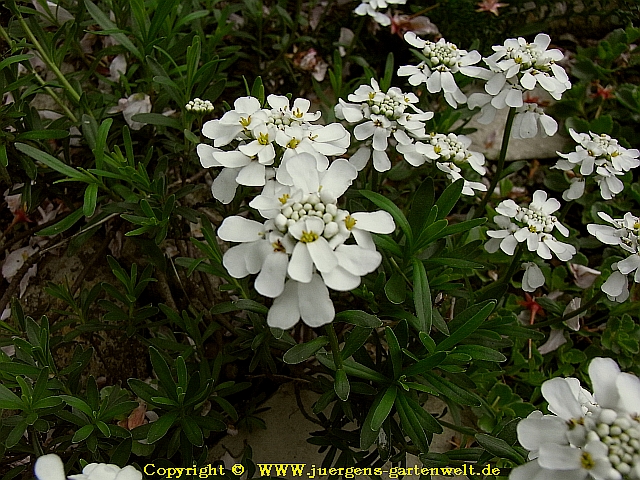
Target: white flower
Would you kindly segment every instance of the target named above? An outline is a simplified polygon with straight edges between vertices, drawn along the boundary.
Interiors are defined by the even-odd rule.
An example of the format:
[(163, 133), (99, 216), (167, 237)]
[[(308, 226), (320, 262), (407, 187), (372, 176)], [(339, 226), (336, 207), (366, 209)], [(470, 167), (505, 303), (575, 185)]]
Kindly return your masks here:
[(237, 138), (240, 134), (244, 134), (242, 138), (248, 138), (249, 132), (258, 125), (266, 121), (266, 115), (261, 109), (258, 99), (250, 97), (239, 97), (234, 103), (234, 109), (225, 113), (221, 119), (208, 121), (203, 125), (202, 134), (206, 137), (214, 140), (214, 147), (219, 147), (227, 145)]
[(609, 358), (594, 358), (589, 365), (589, 374), (594, 392), (593, 396), (581, 387), (576, 378), (555, 378), (542, 383), (542, 393), (549, 405), (549, 411), (556, 415), (544, 415), (540, 412), (534, 412), (518, 424), (517, 430), (519, 442), (530, 452), (529, 457), (532, 461), (513, 470), (509, 480), (554, 480), (575, 479), (616, 480), (640, 478), (640, 423), (637, 418), (640, 407), (640, 379), (633, 375), (621, 372), (615, 361)]
[(71, 480), (142, 480), (142, 474), (132, 466), (128, 466), (121, 468), (116, 465), (100, 463), (90, 463), (84, 467), (82, 474), (71, 475), (67, 477), (64, 471), (64, 464), (58, 455), (54, 454), (47, 454), (38, 458), (35, 464), (34, 473), (38, 480), (66, 480), (67, 478)]
[(2, 266), (2, 275), (9, 283), (22, 267), (27, 259), (36, 253), (38, 251), (29, 245), (15, 250), (8, 254)]
[(152, 107), (149, 95), (141, 93), (136, 93), (125, 99), (123, 98), (118, 101), (118, 105), (109, 109), (108, 113), (113, 113), (122, 112), (125, 120), (132, 130), (140, 130), (146, 123), (135, 121), (131, 118), (138, 113), (150, 113), (152, 108)]
[(451, 162), (444, 163), (436, 162), (436, 167), (441, 171), (445, 173), (449, 179), (453, 182), (461, 178), (464, 180), (462, 194), (470, 196), (475, 195), (475, 191), (487, 191), (487, 186), (480, 182), (473, 182), (465, 179), (460, 172), (462, 171), (455, 163)]
[(314, 273), (308, 283), (291, 280), (286, 281), (283, 293), (275, 299), (267, 316), (267, 322), (269, 326), (285, 330), (292, 328), (301, 318), (307, 326), (318, 327), (331, 322), (335, 315), (335, 310), (326, 285), (319, 275)]
[(536, 102), (525, 102), (523, 106), (517, 108), (512, 128), (511, 135), (512, 138), (518, 138), (522, 139), (535, 137), (539, 132), (541, 137), (552, 136), (557, 132), (558, 125), (556, 121), (551, 117), (545, 114), (544, 110)]
[(545, 355), (549, 353), (558, 349), (559, 347), (567, 342), (567, 340), (564, 335), (564, 330), (552, 328), (549, 337), (545, 343), (538, 348), (538, 350), (541, 355)]
[(365, 141), (353, 159), (354, 165), (358, 170), (362, 169), (371, 156), (371, 146), (373, 150), (374, 169), (381, 172), (389, 170), (392, 164), (386, 152), (391, 138), (398, 152), (405, 151), (402, 147), (412, 144), (412, 138), (422, 138), (425, 134), (424, 122), (433, 117), (433, 112), (423, 112), (414, 106), (419, 100), (413, 93), (404, 93), (396, 87), (391, 87), (386, 93), (381, 91), (376, 79), (371, 79), (371, 85), (361, 85), (347, 99), (360, 104), (347, 103), (341, 100), (335, 108), (337, 118), (346, 120), (351, 123), (359, 123), (354, 130), (354, 135), (357, 140)]
[(126, 74), (127, 66), (126, 56), (123, 54), (118, 54), (112, 61), (109, 67), (110, 74), (109, 79), (114, 82), (119, 82), (121, 75)]
[(472, 66), (481, 60), (481, 55), (475, 50), (469, 52), (458, 48), (455, 44), (445, 41), (444, 37), (435, 42), (420, 39), (412, 30), (404, 34), (405, 40), (411, 45), (420, 49), (422, 54), (427, 58), (427, 62), (422, 62), (417, 66), (401, 66), (396, 73), (400, 76), (409, 76), (409, 84), (416, 86), (422, 83), (426, 83), (427, 88), (430, 93), (444, 92), (445, 101), (455, 109), (459, 104), (466, 103), (467, 98), (462, 92), (455, 81), (454, 74), (459, 73), (470, 77), (481, 78), (486, 78), (486, 69)]
[(388, 8), (388, 4), (405, 4), (407, 0), (362, 0), (362, 3), (353, 11), (358, 15), (362, 16), (366, 15), (370, 16), (379, 24), (383, 26), (388, 26), (392, 23), (390, 17), (377, 10)]
[(525, 270), (525, 272), (522, 281), (522, 289), (527, 292), (534, 292), (538, 288), (545, 284), (545, 279), (543, 274), (541, 270), (537, 264), (533, 262), (527, 262), (522, 264), (522, 266)]
[(500, 75), (507, 79), (517, 77), (519, 85), (528, 90), (532, 90), (538, 85), (549, 92), (556, 100), (560, 99), (563, 92), (567, 90), (571, 85), (567, 75), (563, 68), (555, 63), (563, 59), (564, 55), (557, 49), (547, 50), (550, 43), (550, 37), (546, 34), (540, 33), (535, 38), (533, 43), (529, 43), (522, 37), (515, 39), (507, 39), (503, 45), (492, 47), (495, 53), (484, 60), (493, 72), (497, 72), (495, 76)]
[(51, 21), (56, 24), (62, 24), (75, 19), (75, 18), (69, 11), (57, 4), (51, 1), (41, 2), (37, 0), (33, 0), (32, 3), (36, 11), (42, 14), (47, 23)]
[[(600, 188), (602, 197), (608, 201), (624, 189), (624, 184), (618, 177), (640, 165), (640, 151), (636, 149), (626, 149), (619, 145), (618, 141), (607, 134), (579, 133), (570, 128), (570, 133), (575, 142), (579, 144), (574, 151), (566, 154), (557, 152), (560, 158), (554, 167), (566, 171), (572, 170), (583, 177), (582, 182), (588, 177), (593, 175)], [(573, 199), (579, 198), (584, 190), (584, 184), (580, 186), (580, 190), (576, 189), (573, 182), (571, 188), (562, 195)]]
[(602, 243), (619, 246), (630, 254), (624, 259), (612, 265), (613, 273), (602, 286), (602, 291), (608, 295), (609, 299), (621, 302), (626, 300), (629, 295), (627, 276), (635, 271), (634, 282), (640, 283), (640, 218), (628, 212), (620, 219), (614, 219), (604, 212), (598, 212), (600, 217), (612, 225), (589, 224), (587, 228), (588, 232), (596, 237)]
[[(501, 239), (499, 246), (507, 255), (513, 255), (518, 243), (526, 242), (528, 251), (536, 252), (542, 259), (551, 259), (553, 254), (562, 261), (569, 261), (576, 252), (576, 248), (567, 243), (558, 241), (550, 234), (555, 230), (559, 231), (566, 238), (569, 234), (568, 229), (552, 214), (560, 208), (560, 203), (555, 199), (547, 197), (547, 193), (538, 189), (533, 195), (533, 201), (527, 206), (519, 206), (511, 199), (503, 201), (496, 207), (496, 212), (500, 215), (493, 219), (503, 229), (495, 231), (488, 231), (487, 235), (494, 239)], [(485, 248), (491, 252), (497, 242), (489, 242)], [(516, 220), (514, 232), (513, 223), (498, 217), (505, 217)]]
[(596, 280), (597, 276), (601, 275), (600, 271), (581, 265), (577, 264), (569, 263), (569, 268), (574, 278), (574, 281), (577, 286), (584, 289), (589, 288)]

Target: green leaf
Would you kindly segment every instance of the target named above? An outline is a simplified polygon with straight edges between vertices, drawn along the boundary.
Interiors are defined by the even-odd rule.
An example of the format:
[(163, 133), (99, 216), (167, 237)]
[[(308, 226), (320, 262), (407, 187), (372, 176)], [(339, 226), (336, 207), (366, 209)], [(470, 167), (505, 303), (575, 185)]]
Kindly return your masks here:
[(431, 370), (440, 364), (445, 360), (447, 356), (445, 352), (437, 352), (411, 365), (402, 371), (402, 375), (404, 375), (408, 377), (416, 375), (420, 375), (426, 372)]
[(428, 279), (424, 265), (419, 259), (412, 259), (413, 269), (414, 302), (416, 313), (421, 325), (420, 331), (429, 333), (432, 322), (432, 305), (431, 294)]
[(391, 385), (386, 390), (380, 402), (374, 412), (371, 420), (371, 424), (370, 428), (375, 431), (378, 431), (392, 410), (398, 392), (396, 385)]
[(426, 432), (435, 433), (439, 434), (443, 432), (443, 428), (437, 420), (429, 413), (417, 402), (407, 395), (406, 394), (404, 399), (409, 407), (416, 415), (422, 426)]
[(435, 189), (431, 178), (426, 178), (421, 184), (416, 191), (411, 204), (411, 208), (408, 214), (408, 220), (412, 229), (412, 231), (418, 234), (422, 231), (424, 227), (428, 225), (427, 219), (435, 201), (434, 194)]
[(288, 364), (297, 364), (303, 362), (315, 354), (320, 348), (329, 343), (327, 336), (321, 336), (305, 343), (296, 345), (286, 352), (283, 357), (283, 361)]
[(420, 422), (407, 403), (405, 395), (401, 394), (396, 397), (396, 406), (401, 422), (402, 429), (410, 438), (418, 449), (424, 452), (428, 451), (428, 442), (424, 431)]
[(151, 362), (154, 370), (161, 384), (165, 389), (170, 398), (177, 401), (176, 389), (176, 385), (168, 365), (165, 360), (156, 348), (150, 346), (149, 350)]
[(26, 420), (22, 420), (12, 429), (7, 436), (4, 442), (7, 448), (11, 448), (18, 444), (23, 437), (28, 427), (28, 424)]
[(63, 401), (72, 407), (84, 413), (91, 418), (93, 417), (93, 411), (89, 405), (81, 399), (70, 395), (62, 395), (60, 396), (63, 400)]
[(58, 159), (48, 154), (28, 145), (21, 143), (16, 143), (15, 146), (18, 150), (38, 161), (46, 165), (50, 168), (70, 178), (80, 181), (84, 181), (90, 184), (93, 180), (85, 174), (68, 165), (67, 165)]
[(348, 310), (337, 313), (334, 321), (340, 321), (363, 327), (377, 328), (382, 325), (382, 321), (376, 316), (360, 310)]
[(513, 447), (503, 440), (486, 434), (479, 433), (474, 436), (478, 442), (486, 451), (499, 458), (503, 458), (511, 460), (517, 464), (523, 464), (525, 460)]
[(89, 0), (84, 0), (89, 13), (97, 23), (101, 26), (103, 30), (107, 30), (111, 36), (115, 38), (119, 44), (123, 46), (141, 61), (145, 61), (139, 51), (129, 39), (122, 31), (117, 29), (117, 27), (102, 11), (102, 10)]
[(408, 221), (403, 213), (393, 202), (382, 195), (368, 190), (361, 190), (359, 193), (376, 205), (391, 214), (397, 226), (402, 230), (406, 237), (409, 244), (412, 244), (413, 238), (411, 228)]
[(435, 205), (438, 207), (438, 211), (437, 220), (444, 219), (450, 213), (460, 197), (464, 184), (464, 179), (460, 178), (446, 188), (437, 200)]
[(94, 432), (95, 427), (93, 424), (89, 424), (82, 427), (73, 434), (72, 443), (79, 443), (85, 440)]
[(85, 217), (90, 217), (94, 214), (96, 207), (98, 190), (99, 186), (95, 183), (91, 183), (93, 184), (89, 184), (85, 190), (84, 196), (83, 213)]
[(203, 435), (202, 430), (198, 424), (191, 418), (187, 416), (182, 419), (181, 424), (182, 428), (188, 439), (190, 443), (197, 447), (201, 447), (204, 443), (204, 439)]
[(94, 155), (97, 169), (103, 169), (103, 160), (105, 152), (107, 139), (110, 128), (113, 122), (113, 118), (106, 118), (101, 124), (97, 132), (95, 148), (93, 150)]
[(437, 350), (441, 351), (450, 349), (462, 340), (473, 333), (484, 321), (491, 313), (495, 306), (495, 301), (489, 300), (472, 306), (456, 316), (454, 321), (462, 325), (451, 333), (452, 334), (437, 345)]
[(402, 367), (402, 352), (397, 338), (394, 332), (389, 327), (385, 327), (385, 334), (387, 342), (389, 349), (389, 355), (391, 360), (394, 378), (396, 379), (399, 377)]
[(391, 85), (392, 78), (394, 73), (394, 59), (393, 52), (389, 52), (386, 61), (384, 73), (384, 77), (380, 81), (380, 88), (384, 93), (388, 90)]
[(69, 136), (69, 132), (65, 130), (34, 130), (21, 133), (17, 136), (17, 140), (21, 141), (26, 140), (39, 140), (60, 139), (65, 138)]
[(182, 126), (179, 121), (175, 119), (161, 114), (155, 113), (140, 113), (133, 115), (132, 120), (143, 123), (159, 126), (163, 126), (173, 128), (179, 130), (183, 130)]
[(147, 434), (147, 441), (151, 444), (156, 442), (165, 436), (170, 428), (171, 428), (179, 416), (179, 412), (175, 411), (172, 411), (159, 417), (156, 421), (152, 423)]
[(378, 437), (378, 432), (379, 428), (375, 430), (371, 429), (371, 424), (373, 416), (387, 390), (383, 392), (382, 391), (377, 395), (372, 404), (362, 425), (360, 437), (360, 450), (368, 450), (371, 445), (375, 442)]
[(403, 276), (398, 272), (394, 272), (389, 279), (385, 285), (384, 290), (386, 295), (390, 302), (397, 304), (402, 304), (406, 297), (406, 283)]
[[(367, 380), (375, 381), (381, 383), (388, 383), (389, 379), (378, 372), (351, 359), (345, 359), (343, 362), (343, 366), (345, 371), (348, 375), (353, 376)], [(327, 352), (316, 352), (316, 357), (321, 364), (332, 370), (336, 370), (332, 356), (328, 355)]]
[(28, 60), (34, 57), (36, 55), (32, 54), (22, 54), (20, 55), (16, 55), (6, 58), (0, 62), (0, 71), (1, 71), (6, 67), (14, 63), (21, 62)]
[(344, 368), (341, 368), (335, 371), (334, 391), (340, 400), (345, 401), (348, 399), (350, 391), (350, 386), (347, 374)]
[(613, 120), (611, 115), (602, 115), (597, 118), (591, 121), (589, 125), (589, 130), (594, 133), (599, 134), (611, 134), (613, 127)]
[(435, 389), (448, 398), (461, 405), (476, 406), (480, 406), (482, 402), (476, 395), (431, 372), (422, 372), (422, 375)]
[(19, 397), (12, 392), (6, 387), (0, 383), (0, 409), (15, 410), (23, 410), (26, 406)]
[(470, 355), (473, 359), (494, 362), (503, 362), (508, 359), (501, 353), (495, 350), (488, 347), (477, 345), (459, 345), (452, 351), (455, 353), (464, 353)]

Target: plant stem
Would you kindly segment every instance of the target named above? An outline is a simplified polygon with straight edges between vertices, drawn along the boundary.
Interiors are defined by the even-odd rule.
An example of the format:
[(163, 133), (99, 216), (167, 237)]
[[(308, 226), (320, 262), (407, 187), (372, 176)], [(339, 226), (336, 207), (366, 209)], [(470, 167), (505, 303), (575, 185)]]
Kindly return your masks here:
[(511, 132), (516, 112), (516, 107), (510, 107), (507, 118), (503, 135), (500, 154), (498, 160), (497, 168), (495, 174), (475, 216), (478, 217), (484, 215), (486, 206), (502, 176), (503, 171)]
[(17, 18), (22, 28), (29, 40), (40, 55), (43, 61), (47, 66), (56, 76), (74, 102), (79, 103), (81, 97), (70, 84), (57, 66), (48, 55), (31, 30), (24, 19), (21, 15), (17, 15)]
[(343, 362), (340, 349), (338, 340), (337, 335), (334, 328), (333, 321), (325, 326), (325, 329), (329, 338), (331, 348), (336, 368), (338, 370), (343, 368)]
[(581, 314), (586, 311), (593, 306), (603, 297), (604, 293), (599, 289), (590, 300), (586, 304), (575, 310), (570, 312), (567, 314), (562, 316), (561, 320), (564, 322), (572, 318)]
[(506, 273), (502, 279), (498, 280), (502, 283), (505, 283), (509, 281), (517, 269), (520, 268), (520, 260), (522, 256), (523, 252), (523, 248), (522, 243), (519, 243), (517, 247), (512, 260)]

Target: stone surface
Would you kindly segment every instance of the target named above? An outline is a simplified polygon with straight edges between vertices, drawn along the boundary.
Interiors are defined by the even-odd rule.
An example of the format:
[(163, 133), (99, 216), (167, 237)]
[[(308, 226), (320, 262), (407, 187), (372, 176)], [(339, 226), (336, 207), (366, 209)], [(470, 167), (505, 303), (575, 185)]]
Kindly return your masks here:
[[(319, 447), (308, 443), (309, 433), (320, 427), (303, 416), (296, 402), (293, 383), (288, 383), (281, 386), (277, 392), (262, 405), (270, 409), (259, 415), (265, 422), (268, 429), (251, 432), (241, 431), (234, 435), (228, 435), (210, 450), (209, 462), (213, 463), (221, 460), (225, 462), (225, 467), (230, 468), (236, 458), (240, 457), (246, 445), (250, 445), (253, 452), (253, 460), (255, 464), (270, 463), (283, 463), (306, 464), (304, 475), (300, 478), (289, 474), (283, 478), (294, 479), (309, 478), (313, 466), (320, 467), (325, 455), (318, 453)], [(460, 435), (445, 427), (443, 434), (434, 437), (431, 447), (432, 452), (444, 452), (451, 449), (455, 438)], [(316, 393), (306, 390), (301, 390), (301, 398), (307, 412), (311, 412), (312, 405), (318, 397)], [(432, 414), (442, 412), (445, 406), (438, 398), (431, 397), (425, 408)], [(407, 467), (422, 466), (420, 459), (410, 454), (407, 459)], [(447, 477), (433, 476), (433, 480), (448, 479), (461, 479), (467, 477)], [(403, 478), (411, 480), (416, 480), (420, 477), (411, 475)], [(447, 422), (454, 422), (448, 413), (444, 418)], [(388, 470), (392, 464), (387, 464), (384, 468)], [(389, 478), (385, 473), (383, 479)]]

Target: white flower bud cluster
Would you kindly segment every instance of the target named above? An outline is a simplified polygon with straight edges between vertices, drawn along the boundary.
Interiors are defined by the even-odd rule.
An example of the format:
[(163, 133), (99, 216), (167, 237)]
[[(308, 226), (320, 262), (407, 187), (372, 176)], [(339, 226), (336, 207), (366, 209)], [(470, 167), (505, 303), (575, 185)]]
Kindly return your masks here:
[(467, 161), (473, 154), (469, 151), (468, 151), (465, 145), (459, 141), (457, 135), (451, 133), (447, 134), (433, 133), (429, 141), (434, 147), (434, 151), (439, 154), (440, 159), (444, 161), (452, 161), (458, 163)]
[(370, 95), (370, 100), (367, 102), (370, 106), (371, 113), (378, 115), (383, 115), (392, 120), (396, 120), (402, 117), (406, 108), (409, 103), (399, 90), (391, 89), (379, 99), (379, 95)]
[(425, 46), (423, 48), (422, 52), (429, 61), (432, 69), (448, 70), (457, 65), (459, 61), (460, 53), (457, 46), (450, 42), (438, 42), (438, 43), (427, 41)]
[(213, 104), (208, 100), (203, 100), (199, 98), (195, 98), (188, 102), (185, 107), (189, 111), (202, 114), (211, 113), (214, 109)]
[(323, 220), (325, 225), (323, 235), (326, 239), (330, 239), (338, 233), (339, 227), (335, 220), (339, 210), (336, 204), (331, 203), (327, 204), (323, 203), (318, 194), (313, 193), (304, 196), (298, 201), (290, 202), (287, 196), (280, 197), (280, 200), (283, 205), (279, 214), (275, 217), (274, 221), (276, 226), (280, 232), (286, 233), (289, 227), (293, 225), (298, 221), (307, 217), (317, 217)]
[(621, 476), (634, 479), (640, 478), (640, 423), (637, 419), (626, 413), (621, 413), (611, 409), (601, 409), (584, 422), (587, 428), (586, 441), (600, 441), (608, 447), (608, 458), (613, 468), (619, 472)]
[(530, 205), (529, 207), (519, 207), (518, 211), (515, 217), (516, 220), (528, 225), (529, 230), (533, 232), (541, 232), (549, 233), (553, 231), (554, 226), (559, 220), (553, 215), (546, 214), (539, 208), (530, 208), (534, 205)]

